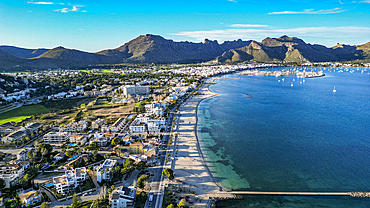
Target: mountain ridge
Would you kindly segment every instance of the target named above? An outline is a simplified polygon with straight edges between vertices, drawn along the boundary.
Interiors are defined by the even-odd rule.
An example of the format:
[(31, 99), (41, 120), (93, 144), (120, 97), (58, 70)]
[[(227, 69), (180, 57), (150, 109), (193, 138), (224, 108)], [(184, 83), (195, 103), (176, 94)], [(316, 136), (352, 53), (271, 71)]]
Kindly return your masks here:
[(323, 45), (306, 43), (304, 40), (296, 37), (289, 37), (285, 35), (277, 38), (273, 38), (267, 37), (260, 42), (253, 40), (244, 41), (240, 39), (232, 41), (225, 41), (219, 45), (218, 40), (213, 40), (206, 39), (202, 42), (197, 43), (186, 41), (176, 42), (158, 35), (148, 34), (141, 35), (116, 48), (104, 50), (93, 53), (67, 48), (61, 46), (50, 49), (27, 49), (11, 46), (0, 46), (0, 70), (35, 69), (64, 68), (74, 68), (87, 67), (92, 65), (101, 64), (140, 63), (195, 63), (212, 61), (222, 63), (229, 63), (249, 61), (265, 62), (282, 61), (287, 61), (299, 63), (306, 62), (337, 61), (343, 61), (360, 59), (365, 60), (370, 60), (370, 42), (356, 46), (341, 44), (329, 48)]

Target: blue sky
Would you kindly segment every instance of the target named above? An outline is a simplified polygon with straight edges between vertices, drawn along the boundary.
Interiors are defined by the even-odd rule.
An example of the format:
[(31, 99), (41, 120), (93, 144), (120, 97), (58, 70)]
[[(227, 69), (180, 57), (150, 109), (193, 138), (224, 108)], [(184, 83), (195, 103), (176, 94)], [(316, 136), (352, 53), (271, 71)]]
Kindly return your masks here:
[(304, 39), (307, 43), (317, 43), (331, 47), (338, 42), (347, 44), (356, 45), (370, 42), (370, 0), (353, 1), (347, 0), (287, 0), (277, 1), (249, 0), (200, 0), (174, 1), (164, 0), (159, 1), (151, 0), (120, 1), (104, 0), (0, 0), (0, 45), (11, 45), (29, 48), (53, 48), (60, 45), (65, 47), (94, 52), (110, 48), (115, 48), (142, 34), (155, 34), (177, 41), (188, 41), (201, 42), (206, 38), (220, 41), (239, 39), (260, 41), (266, 37), (278, 37), (283, 35), (294, 36)]

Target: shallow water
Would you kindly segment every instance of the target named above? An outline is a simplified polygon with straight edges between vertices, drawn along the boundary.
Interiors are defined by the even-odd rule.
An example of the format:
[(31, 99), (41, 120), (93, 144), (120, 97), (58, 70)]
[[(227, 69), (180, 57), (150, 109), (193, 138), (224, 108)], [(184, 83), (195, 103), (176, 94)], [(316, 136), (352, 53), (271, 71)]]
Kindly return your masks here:
[[(281, 77), (251, 77), (243, 75), (230, 75), (226, 77), (241, 77), (241, 79), (220, 79), (209, 89), (221, 95), (202, 101), (198, 109), (198, 134), (209, 165), (218, 181), (227, 189), (235, 189), (263, 191), (370, 191), (370, 132), (369, 128), (370, 114), (370, 76), (366, 72), (362, 74), (354, 67), (355, 73), (345, 72), (341, 73), (333, 72), (334, 68), (328, 68), (331, 72), (324, 71), (327, 76), (302, 80), (292, 75)], [(324, 207), (336, 204), (356, 203), (360, 208), (362, 203), (370, 203), (367, 199), (310, 197), (261, 197), (255, 196), (242, 201), (224, 202), (234, 207), (243, 207), (263, 203), (265, 207), (280, 207), (275, 203), (283, 203), (282, 207), (298, 207), (309, 204), (316, 207)], [(337, 91), (333, 93), (334, 85)], [(220, 204), (219, 207), (228, 207)]]

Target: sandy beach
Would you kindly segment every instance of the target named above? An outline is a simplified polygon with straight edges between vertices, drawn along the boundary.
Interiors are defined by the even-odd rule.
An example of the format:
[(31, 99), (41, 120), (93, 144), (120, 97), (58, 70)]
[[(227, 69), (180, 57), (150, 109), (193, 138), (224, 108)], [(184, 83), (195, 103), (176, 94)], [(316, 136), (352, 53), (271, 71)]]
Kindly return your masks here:
[[(213, 82), (217, 77), (207, 78), (204, 82), (203, 86), (198, 90), (199, 94), (188, 99), (179, 109), (180, 114), (178, 131), (179, 135), (177, 145), (177, 155), (175, 159), (175, 165), (174, 169), (175, 179), (179, 180), (190, 187), (190, 189), (195, 191), (197, 196), (200, 200), (191, 205), (193, 207), (206, 207), (210, 197), (232, 197), (232, 194), (225, 194), (222, 190), (221, 185), (214, 180), (207, 166), (198, 143), (195, 130), (197, 122), (197, 108), (200, 102), (205, 99), (217, 95), (216, 93), (209, 91), (208, 87), (213, 84)], [(219, 193), (223, 192), (223, 194)]]

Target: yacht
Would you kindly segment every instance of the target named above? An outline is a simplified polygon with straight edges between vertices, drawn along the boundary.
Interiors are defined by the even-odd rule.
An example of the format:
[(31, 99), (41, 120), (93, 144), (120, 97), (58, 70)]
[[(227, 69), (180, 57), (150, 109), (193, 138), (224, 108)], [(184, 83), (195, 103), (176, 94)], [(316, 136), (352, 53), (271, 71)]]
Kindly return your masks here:
[(336, 92), (335, 87), (334, 85), (333, 93), (334, 92)]

